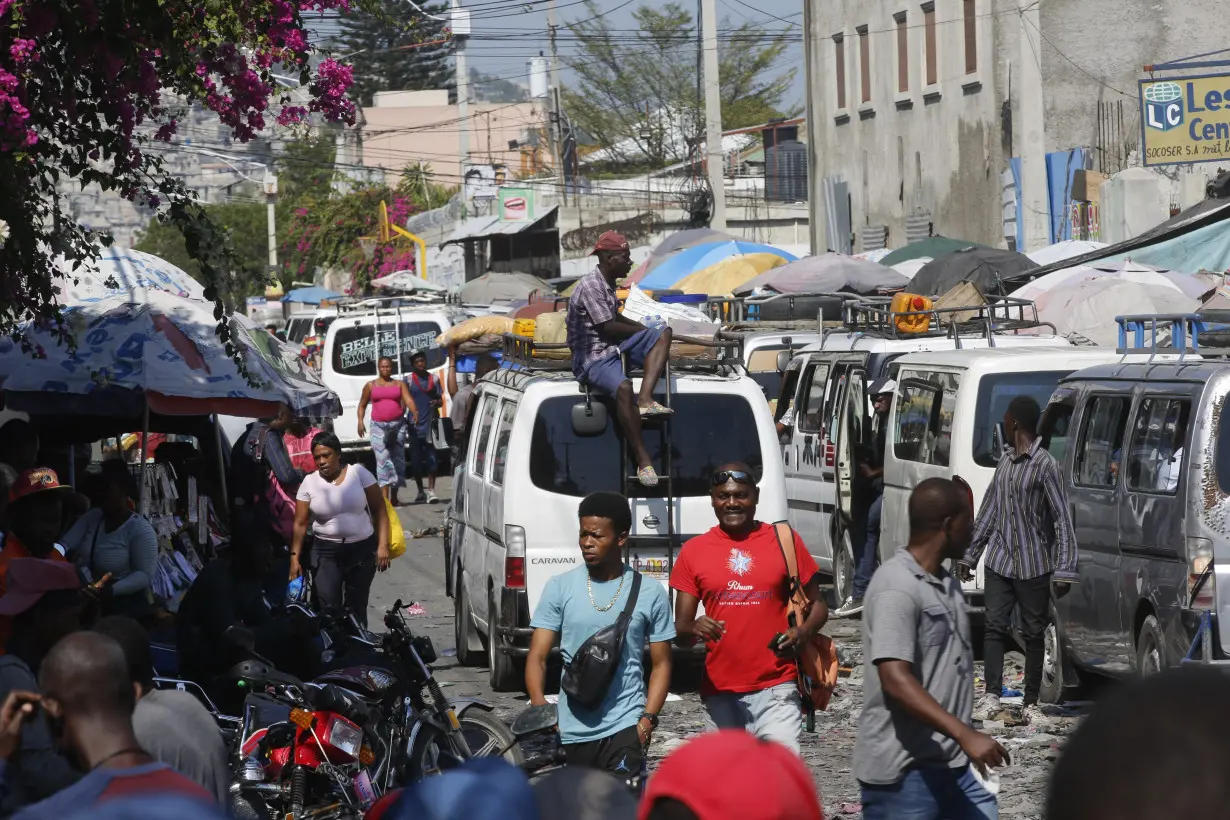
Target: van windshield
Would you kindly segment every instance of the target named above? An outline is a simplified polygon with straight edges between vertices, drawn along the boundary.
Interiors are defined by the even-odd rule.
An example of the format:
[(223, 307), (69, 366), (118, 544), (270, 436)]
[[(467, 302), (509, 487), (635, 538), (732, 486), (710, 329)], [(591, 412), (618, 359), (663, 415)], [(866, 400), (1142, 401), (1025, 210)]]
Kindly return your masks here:
[[(672, 420), (674, 495), (693, 497), (708, 495), (710, 474), (721, 464), (739, 460), (758, 470), (762, 465), (759, 430), (749, 402), (741, 396), (704, 394), (676, 394), (671, 398), (675, 414)], [(529, 467), (532, 484), (543, 491), (578, 497), (597, 491), (622, 492), (620, 452), (622, 444), (614, 407), (608, 402), (608, 422), (606, 430), (598, 436), (578, 436), (572, 429), (571, 414), (573, 405), (583, 400), (582, 396), (549, 398), (542, 403), (533, 427)], [(663, 454), (666, 436), (664, 424), (658, 423), (645, 426), (645, 440), (657, 472), (664, 475)], [(638, 498), (660, 498), (666, 495), (665, 481), (650, 489), (633, 482)], [(623, 473), (632, 476), (636, 470), (630, 459), (624, 459)]]
[(996, 467), (1001, 454), (993, 451), (993, 437), (995, 425), (1001, 421), (1010, 402), (1018, 396), (1030, 396), (1037, 402), (1040, 408), (1045, 409), (1059, 381), (1073, 371), (1054, 371), (1005, 373), (984, 376), (979, 384), (973, 441), (973, 456), (976, 463), (985, 467)]
[[(394, 359), (394, 373), (407, 373), (411, 370), (410, 355), (416, 349), (425, 350), (428, 368), (438, 367), (446, 360), (446, 349), (436, 346), (436, 337), (444, 331), (435, 321), (403, 322), (398, 326), (392, 323), (379, 325), (363, 324), (355, 326), (340, 325), (336, 332), (331, 364), (333, 371), (340, 375), (372, 377), (376, 375), (378, 358), (388, 356)], [(402, 363), (398, 366), (397, 350), (400, 345)], [(379, 337), (379, 351), (377, 351), (377, 337)]]

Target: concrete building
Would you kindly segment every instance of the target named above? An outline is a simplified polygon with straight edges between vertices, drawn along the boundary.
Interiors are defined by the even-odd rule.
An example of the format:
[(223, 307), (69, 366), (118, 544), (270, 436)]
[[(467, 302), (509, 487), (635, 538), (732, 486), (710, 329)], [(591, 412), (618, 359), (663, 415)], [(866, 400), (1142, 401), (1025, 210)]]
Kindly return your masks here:
[(815, 250), (859, 250), (898, 246), (931, 233), (1028, 250), (1098, 229), (1098, 192), (1102, 178), (1137, 164), (1140, 128), (1136, 89), (1144, 66), (1224, 48), (1224, 2), (1209, 0), (805, 0), (804, 13), (812, 243)]
[[(457, 105), (448, 103), (448, 90), (378, 92), (374, 96), (374, 107), (364, 108), (361, 135), (363, 164), (370, 168), (384, 170), (387, 182), (394, 182), (407, 165), (423, 164), (437, 183), (451, 186), (461, 184), (463, 159), (460, 153), (460, 132), (463, 126)], [(512, 177), (531, 175), (551, 164), (545, 144), (538, 145), (538, 135), (546, 133), (547, 117), (542, 102), (499, 104), (477, 102), (469, 105), (470, 162), (505, 166)], [(518, 144), (510, 149), (510, 141)]]

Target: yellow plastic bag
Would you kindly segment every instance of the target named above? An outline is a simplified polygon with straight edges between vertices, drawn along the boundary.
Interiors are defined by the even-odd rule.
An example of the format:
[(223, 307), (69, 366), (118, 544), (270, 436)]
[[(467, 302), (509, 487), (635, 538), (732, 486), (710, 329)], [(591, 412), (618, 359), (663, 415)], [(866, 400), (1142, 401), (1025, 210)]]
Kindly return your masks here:
[(386, 498), (384, 499), (389, 525), (389, 550), (391, 559), (396, 559), (406, 552), (406, 543), (404, 530), (399, 518), (390, 500)]

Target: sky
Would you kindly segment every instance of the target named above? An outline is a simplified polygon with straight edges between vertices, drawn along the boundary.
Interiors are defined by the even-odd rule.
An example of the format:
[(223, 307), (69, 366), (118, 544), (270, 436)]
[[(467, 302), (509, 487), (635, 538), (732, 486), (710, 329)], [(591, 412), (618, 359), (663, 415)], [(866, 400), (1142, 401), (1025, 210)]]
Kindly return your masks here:
[[(548, 0), (463, 0), (463, 5), (471, 8), (473, 35), (468, 46), (469, 64), (485, 74), (526, 83), (526, 63), (541, 50), (549, 54), (547, 15)], [(789, 28), (797, 34), (801, 33), (803, 0), (716, 0), (720, 30), (737, 27), (750, 20), (771, 32)], [(596, 6), (608, 18), (611, 29), (632, 29), (635, 25), (632, 13), (637, 7), (654, 0), (597, 0)], [(590, 13), (582, 0), (556, 0), (558, 25), (588, 18)], [(783, 67), (802, 66), (802, 43), (791, 43), (782, 63)], [(559, 48), (561, 58), (577, 53), (578, 45), (561, 29)], [(799, 70), (792, 95), (785, 101), (787, 105), (801, 105), (803, 98), (803, 75)], [(685, 7), (695, 9), (694, 0), (680, 0)], [(569, 79), (566, 71), (561, 79), (566, 86)]]

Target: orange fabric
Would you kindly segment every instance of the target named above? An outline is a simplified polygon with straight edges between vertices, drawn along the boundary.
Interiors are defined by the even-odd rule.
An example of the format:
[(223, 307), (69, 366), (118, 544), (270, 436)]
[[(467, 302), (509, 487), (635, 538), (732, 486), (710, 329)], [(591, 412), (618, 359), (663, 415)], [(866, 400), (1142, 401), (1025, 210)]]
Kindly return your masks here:
[[(27, 547), (11, 532), (5, 534), (2, 551), (0, 551), (0, 596), (4, 593), (6, 586), (7, 571), (12, 559), (33, 557)], [(0, 616), (0, 656), (6, 653), (7, 643), (12, 634), (13, 627), (12, 618), (5, 616)], [(45, 559), (67, 563), (67, 559), (57, 551), (53, 549)]]

